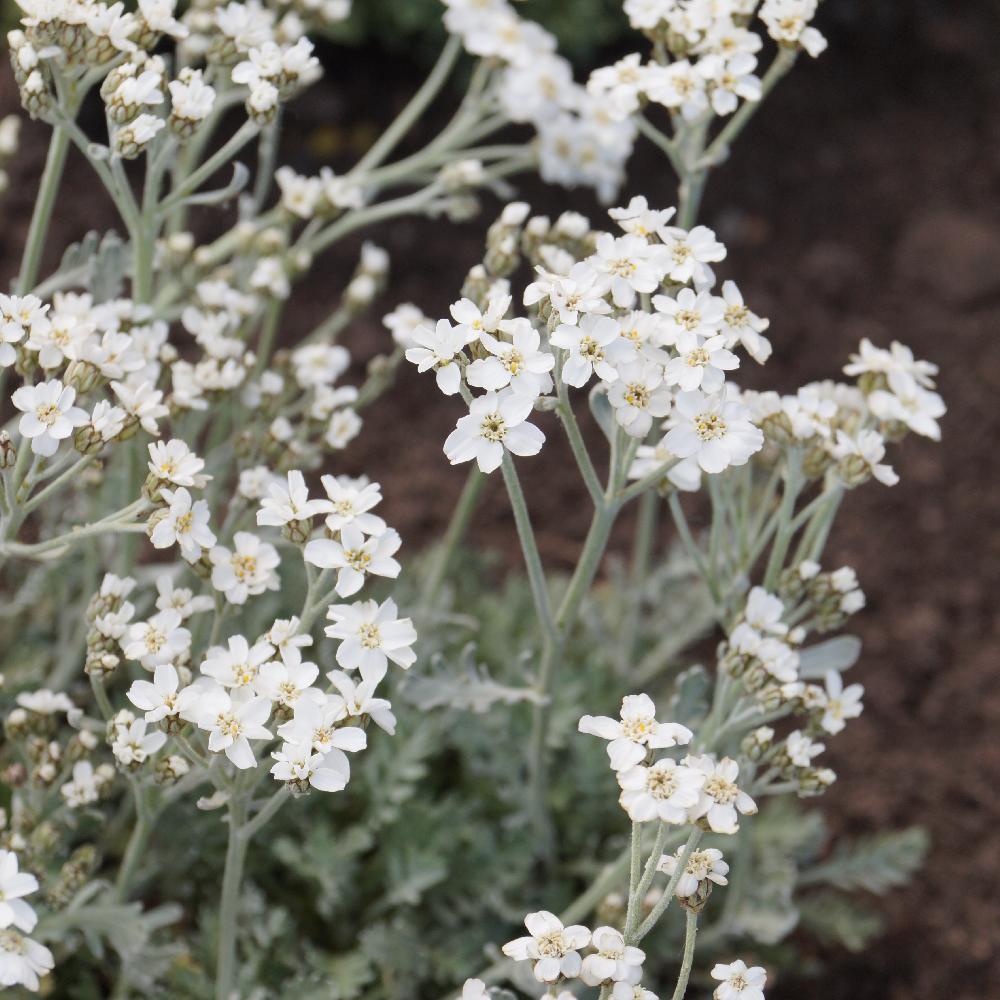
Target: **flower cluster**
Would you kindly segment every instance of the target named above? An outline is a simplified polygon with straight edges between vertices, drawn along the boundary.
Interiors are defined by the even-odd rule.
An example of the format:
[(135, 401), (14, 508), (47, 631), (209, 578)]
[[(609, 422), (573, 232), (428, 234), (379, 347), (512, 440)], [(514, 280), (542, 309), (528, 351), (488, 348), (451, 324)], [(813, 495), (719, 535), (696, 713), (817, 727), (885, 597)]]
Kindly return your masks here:
[(34, 930), (38, 919), (34, 908), (23, 898), (39, 890), (38, 879), (31, 873), (19, 870), (19, 859), (13, 851), (0, 850), (0, 987), (22, 986), (31, 990), (38, 990), (41, 976), (46, 975), (53, 968), (53, 957), (49, 949), (26, 936)]
[[(744, 463), (763, 446), (763, 433), (751, 422), (749, 410), (727, 388), (726, 373), (740, 366), (734, 349), (742, 347), (764, 358), (770, 350), (760, 332), (767, 326), (745, 306), (736, 286), (727, 281), (720, 296), (711, 294), (716, 280), (711, 264), (725, 257), (725, 249), (706, 226), (686, 230), (670, 224), (674, 210), (652, 210), (641, 197), (610, 213), (624, 233), (595, 232), (581, 219), (572, 240), (565, 239), (570, 219), (549, 228), (547, 220), (529, 219), (520, 240), (538, 261), (536, 279), (523, 293), (529, 317), (510, 316), (511, 296), (505, 278), (485, 282), (476, 301), (466, 296), (452, 307), (452, 320), (418, 328), (405, 356), (421, 370), (435, 370), (439, 388), (448, 395), (463, 391), (471, 408), (444, 446), (452, 464), (475, 459), (485, 473), (498, 468), (506, 450), (516, 455), (536, 455), (545, 436), (528, 418), (554, 387), (584, 387), (593, 380), (592, 392), (606, 397), (618, 425), (631, 438), (643, 442), (658, 419), (666, 431), (657, 447), (666, 455), (664, 472), (682, 483)], [(500, 222), (516, 233), (527, 218), (527, 206), (509, 206)], [(646, 452), (634, 451), (637, 477), (648, 465)]]

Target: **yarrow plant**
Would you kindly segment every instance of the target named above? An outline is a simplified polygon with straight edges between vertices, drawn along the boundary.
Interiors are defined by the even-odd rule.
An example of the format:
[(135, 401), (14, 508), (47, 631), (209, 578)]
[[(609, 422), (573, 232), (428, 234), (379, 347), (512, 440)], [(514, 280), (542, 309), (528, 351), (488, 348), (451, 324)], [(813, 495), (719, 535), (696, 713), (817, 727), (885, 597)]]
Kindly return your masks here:
[[(19, 273), (0, 303), (0, 538), (4, 801), (0, 821), (0, 986), (126, 996), (501, 997), (505, 986), (530, 997), (681, 1000), (700, 978), (719, 1000), (761, 1000), (770, 975), (753, 962), (800, 926), (858, 948), (875, 928), (847, 890), (885, 891), (920, 863), (920, 833), (888, 833), (826, 853), (817, 815), (793, 802), (820, 795), (837, 779), (822, 754), (862, 711), (863, 689), (841, 677), (860, 652), (853, 636), (834, 636), (866, 602), (853, 568), (823, 565), (825, 544), (845, 493), (898, 482), (886, 450), (909, 433), (940, 438), (934, 364), (864, 340), (843, 370), (853, 382), (815, 382), (789, 394), (740, 388), (741, 372), (770, 358), (769, 325), (723, 271), (727, 248), (697, 217), (705, 184), (764, 98), (800, 56), (824, 51), (814, 0), (627, 0), (623, 10), (648, 47), (577, 82), (550, 34), (502, 0), (445, 0), (446, 45), (422, 87), (349, 172), (303, 176), (277, 163), (283, 107), (322, 75), (310, 36), (349, 16), (349, 2), (140, 4), (23, 0), (21, 25), (7, 38), (22, 107), (52, 134)], [(325, 320), (299, 339), (284, 329), (294, 288), (329, 246), (373, 223), (408, 215), (464, 221), (520, 171), (614, 202), (638, 137), (659, 147), (679, 175), (677, 207), (656, 207), (640, 194), (598, 224), (571, 210), (552, 220), (508, 200), (446, 318), (400, 302), (383, 319), (389, 335), (358, 385), (340, 334), (387, 290), (389, 255), (368, 241)], [(455, 414), (443, 459), (471, 470), (442, 542), (414, 558), (388, 521), (394, 499), (341, 462), (404, 361)], [(593, 519), (569, 579), (544, 568), (517, 466), (537, 459), (553, 434), (565, 434)], [(45, 274), (45, 248), (70, 148), (82, 153), (118, 215), (118, 230), (88, 235)], [(486, 478), (500, 471), (526, 570), (499, 585), (467, 539)], [(397, 149), (443, 90), (463, 52), (475, 62), (454, 116), (416, 153)], [(607, 557), (612, 528), (628, 507), (637, 507), (632, 563), (623, 571)], [(190, 229), (192, 211), (236, 204), (236, 222), (204, 239)], [(17, 151), (17, 118), (0, 122), (0, 166)], [(83, 131), (83, 102), (105, 110), (99, 136)], [(718, 642), (707, 668), (686, 651), (712, 634)], [(688, 520), (700, 493), (711, 517), (703, 533)], [(677, 537), (665, 550), (656, 523), (668, 511)], [(237, 159), (255, 143), (255, 175)]]

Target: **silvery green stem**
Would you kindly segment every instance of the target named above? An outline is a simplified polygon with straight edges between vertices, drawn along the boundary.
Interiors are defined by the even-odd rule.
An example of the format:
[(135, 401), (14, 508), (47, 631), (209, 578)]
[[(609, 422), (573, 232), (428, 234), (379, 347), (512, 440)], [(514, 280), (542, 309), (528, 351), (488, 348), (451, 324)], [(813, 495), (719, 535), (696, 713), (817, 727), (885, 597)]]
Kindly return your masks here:
[(146, 791), (134, 777), (129, 780), (132, 788), (136, 814), (136, 819), (115, 881), (115, 896), (120, 901), (125, 901), (128, 897), (128, 892), (136, 870), (144, 852), (152, 827), (153, 817), (146, 798)]
[(53, 128), (45, 164), (22, 257), (17, 283), (18, 294), (27, 294), (36, 284), (49, 226), (64, 170), (71, 137), (65, 130), (57, 126)]
[(661, 896), (650, 913), (631, 938), (626, 937), (626, 944), (637, 944), (651, 931), (662, 915), (671, 904), (676, 887), (686, 868), (691, 854), (697, 846), (702, 836), (702, 830), (696, 826), (692, 831), (677, 862), (675, 870)]
[(229, 800), (228, 813), (229, 826), (227, 847), (218, 918), (218, 943), (215, 991), (216, 1000), (232, 1000), (235, 974), (239, 900), (244, 864), (249, 840), (241, 835), (241, 829), (246, 821), (247, 805), (245, 794), (238, 794), (234, 792)]
[(360, 160), (352, 172), (361, 172), (384, 161), (421, 115), (441, 89), (451, 72), (462, 50), (461, 38), (452, 34), (443, 48), (435, 65), (421, 86), (394, 121)]
[(535, 538), (530, 516), (514, 463), (509, 454), (505, 451), (501, 466), (502, 473), (509, 497), (517, 531), (539, 620), (548, 644), (557, 641), (557, 630), (551, 607), (547, 581)]
[(761, 94), (759, 100), (751, 102), (745, 100), (709, 145), (700, 161), (702, 166), (709, 167), (714, 165), (727, 155), (730, 146), (743, 130), (755, 114), (766, 97), (782, 78), (790, 71), (798, 56), (798, 48), (780, 47), (778, 53), (761, 80)]
[(442, 541), (435, 551), (422, 588), (421, 610), (426, 611), (433, 608), (437, 596), (446, 576), (455, 551), (465, 535), (486, 481), (486, 477), (477, 466), (473, 465), (451, 517)]
[(763, 586), (769, 591), (773, 591), (778, 581), (793, 534), (793, 520), (795, 504), (803, 484), (801, 472), (802, 464), (802, 455), (799, 449), (791, 448), (788, 455), (782, 501), (778, 513), (778, 525), (764, 577)]
[(672, 1000), (683, 1000), (685, 995), (693, 963), (697, 931), (698, 913), (689, 909), (686, 913), (686, 923), (684, 947), (681, 967)]
[(173, 190), (169, 196), (159, 203), (158, 209), (159, 215), (164, 216), (183, 202), (186, 197), (194, 192), (219, 169), (235, 156), (243, 147), (259, 134), (260, 127), (248, 119), (229, 139), (226, 143), (186, 177), (182, 183)]

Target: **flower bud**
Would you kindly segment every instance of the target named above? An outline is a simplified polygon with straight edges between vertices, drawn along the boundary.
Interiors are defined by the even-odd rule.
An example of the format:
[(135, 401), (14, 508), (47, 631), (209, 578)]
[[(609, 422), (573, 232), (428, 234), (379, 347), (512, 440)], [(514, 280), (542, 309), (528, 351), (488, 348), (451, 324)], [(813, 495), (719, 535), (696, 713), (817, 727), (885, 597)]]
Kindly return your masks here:
[(15, 465), (17, 457), (17, 450), (10, 438), (9, 434), (5, 429), (0, 432), (0, 470), (5, 470), (11, 468)]

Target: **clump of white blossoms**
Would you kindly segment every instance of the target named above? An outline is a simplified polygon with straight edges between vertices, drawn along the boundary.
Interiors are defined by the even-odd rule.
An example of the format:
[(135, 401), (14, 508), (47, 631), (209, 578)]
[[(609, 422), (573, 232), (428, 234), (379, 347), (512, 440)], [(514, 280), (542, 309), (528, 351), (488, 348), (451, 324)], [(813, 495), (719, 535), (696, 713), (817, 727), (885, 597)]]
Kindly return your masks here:
[[(16, 281), (0, 298), (0, 783), (0, 985), (54, 994), (254, 996), (314, 991), (388, 999), (458, 992), (456, 972), (492, 935), (496, 962), (461, 987), (463, 1000), (497, 997), (498, 982), (547, 999), (657, 1000), (646, 984), (675, 978), (674, 1000), (685, 997), (700, 920), (717, 1000), (762, 1000), (765, 970), (726, 959), (741, 945), (776, 944), (797, 922), (798, 889), (835, 884), (837, 853), (800, 875), (799, 826), (769, 804), (821, 795), (837, 777), (824, 761), (862, 710), (863, 687), (842, 677), (859, 653), (851, 636), (833, 635), (866, 605), (855, 570), (822, 562), (836, 510), (849, 489), (898, 482), (891, 448), (910, 433), (938, 440), (946, 405), (935, 391), (936, 366), (899, 344), (862, 343), (843, 371), (853, 382), (822, 381), (782, 392), (741, 390), (741, 373), (784, 347), (727, 272), (727, 248), (697, 214), (706, 179), (798, 54), (823, 51), (814, 0), (625, 0), (624, 10), (644, 48), (578, 82), (551, 35), (505, 0), (445, 0), (440, 9), (449, 38), (423, 86), (350, 168), (305, 175), (277, 162), (288, 105), (323, 73), (313, 40), (350, 15), (350, 0), (212, 2), (21, 0), (22, 20), (7, 38), (20, 103), (51, 141)], [(445, 318), (393, 301), (364, 370), (339, 339), (392, 285), (388, 252), (359, 237), (356, 263), (337, 276), (323, 253), (369, 225), (422, 215), (441, 227), (467, 219), (522, 171), (614, 203), (637, 139), (650, 138), (679, 174), (678, 206), (655, 207), (639, 194), (597, 223), (570, 209), (551, 219), (514, 200), (504, 206)], [(367, 408), (393, 396), (399, 369), (444, 395), (456, 422), (442, 444), (448, 461), (471, 471), (441, 545), (418, 557), (402, 539), (400, 501), (368, 475), (398, 456), (364, 454)], [(593, 519), (568, 577), (546, 571), (517, 467), (556, 460), (552, 435), (564, 434)], [(456, 565), (487, 474), (500, 470), (527, 570), (501, 587), (478, 552)], [(48, 273), (50, 230), (71, 148), (117, 215), (111, 230), (87, 235)], [(311, 268), (325, 268), (334, 300), (312, 330), (296, 328), (295, 292)], [(473, 64), (451, 119), (416, 144), (464, 52)], [(603, 561), (621, 513), (639, 507), (628, 569)], [(17, 147), (17, 118), (0, 121), (0, 192)], [(690, 524), (682, 495), (704, 493), (705, 533)], [(689, 646), (714, 633), (716, 662), (691, 663)], [(679, 544), (664, 556), (656, 525), (669, 512)], [(398, 453), (423, 439), (411, 420), (398, 422)], [(753, 921), (770, 892), (785, 908)]]

